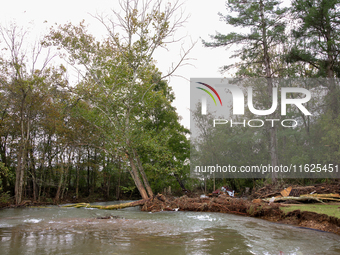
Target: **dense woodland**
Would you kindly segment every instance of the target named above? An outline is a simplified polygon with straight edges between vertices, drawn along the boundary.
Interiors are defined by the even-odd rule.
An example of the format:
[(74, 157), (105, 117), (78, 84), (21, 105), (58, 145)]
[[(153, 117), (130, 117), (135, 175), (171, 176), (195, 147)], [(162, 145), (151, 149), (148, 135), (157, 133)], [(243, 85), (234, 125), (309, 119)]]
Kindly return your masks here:
[[(147, 198), (169, 186), (175, 191), (200, 189), (203, 181), (190, 179), (189, 168), (190, 147), (188, 137), (190, 131), (181, 126), (175, 107), (170, 106), (175, 97), (166, 79), (185, 61), (190, 49), (179, 54), (179, 63), (166, 75), (158, 71), (153, 52), (167, 43), (176, 41), (173, 36), (178, 28), (185, 25), (186, 20), (179, 3), (165, 4), (161, 2), (125, 0), (121, 2), (121, 11), (113, 10), (113, 18), (95, 17), (109, 32), (105, 39), (99, 40), (88, 32), (84, 21), (78, 25), (68, 24), (52, 27), (42, 40), (34, 44), (28, 43), (26, 30), (15, 25), (0, 28), (0, 184), (1, 200), (6, 201), (12, 196), (18, 205), (24, 200), (59, 202), (68, 198), (116, 199), (134, 197)], [(220, 20), (236, 29), (228, 34), (218, 33), (202, 43), (208, 47), (226, 47), (238, 45), (238, 50), (233, 53), (236, 65), (222, 67), (222, 73), (233, 68), (237, 77), (292, 78), (337, 78), (340, 73), (339, 53), (340, 1), (306, 0), (294, 0), (289, 7), (282, 7), (278, 1), (268, 0), (226, 1), (226, 10), (221, 10)], [(193, 146), (204, 148), (206, 141), (217, 141), (221, 135), (231, 140), (225, 153), (226, 161), (238, 165), (251, 165), (266, 162), (276, 165), (280, 163), (330, 163), (339, 164), (340, 150), (339, 83), (335, 80), (322, 89), (324, 96), (312, 105), (318, 114), (312, 117), (304, 118), (301, 113), (291, 110), (290, 117), (299, 120), (300, 125), (294, 129), (269, 128), (256, 133), (247, 128), (225, 129), (221, 133), (207, 132), (200, 142), (193, 141)], [(225, 184), (239, 190), (263, 182), (263, 180), (235, 179), (219, 179), (216, 183)], [(262, 92), (270, 95), (273, 85), (268, 78), (268, 83)], [(267, 108), (267, 101), (257, 107)], [(211, 189), (213, 182), (209, 180), (208, 184)], [(232, 52), (225, 51), (230, 56)]]
[[(99, 41), (88, 32), (84, 22), (78, 25), (66, 24), (50, 29), (50, 33), (28, 50), (25, 30), (17, 27), (1, 28), (0, 33), (2, 46), (0, 99), (1, 117), (0, 127), (1, 133), (0, 153), (1, 165), (1, 187), (3, 194), (14, 195), (16, 203), (20, 204), (25, 198), (40, 201), (44, 200), (58, 202), (67, 198), (81, 198), (86, 197), (108, 199), (130, 198), (133, 194), (145, 198), (172, 185), (174, 189), (182, 189), (186, 167), (184, 163), (189, 157), (189, 145), (186, 135), (190, 132), (179, 124), (179, 117), (171, 103), (175, 97), (165, 78), (169, 75), (164, 75), (159, 72), (153, 59), (154, 51), (165, 44), (164, 40), (173, 40), (174, 32), (185, 20), (184, 16), (174, 17), (175, 13), (181, 12), (179, 3), (172, 5), (152, 2), (122, 1), (120, 11), (113, 11), (113, 17), (107, 20), (99, 16), (95, 17), (99, 23), (107, 28), (108, 36), (105, 40)], [(186, 51), (179, 61), (178, 65), (185, 61)], [(74, 72), (78, 78), (73, 82)]]
[[(219, 160), (226, 165), (230, 164), (236, 166), (258, 166), (262, 164), (274, 166), (283, 165), (290, 165), (319, 164), (323, 166), (328, 164), (339, 165), (339, 141), (340, 135), (339, 116), (340, 102), (339, 85), (340, 64), (339, 60), (340, 46), (339, 35), (340, 23), (340, 1), (311, 1), (293, 0), (290, 7), (284, 7), (277, 1), (261, 1), (230, 1), (226, 3), (227, 11), (221, 12), (220, 18), (235, 29), (227, 34), (217, 32), (211, 39), (203, 42), (205, 46), (213, 48), (238, 46), (237, 50), (233, 52), (233, 56), (241, 60), (235, 64), (221, 67), (221, 71), (236, 70), (236, 78), (243, 78), (247, 84), (253, 87), (253, 95), (256, 100), (255, 109), (268, 109), (272, 106), (273, 90), (274, 86), (290, 87), (299, 86), (311, 92), (313, 98), (305, 105), (312, 115), (306, 115), (296, 108), (292, 107), (287, 107), (287, 115), (281, 116), (280, 109), (268, 116), (259, 116), (246, 112), (246, 119), (294, 119), (298, 125), (293, 128), (283, 127), (278, 121), (273, 127), (269, 124), (262, 128), (245, 127), (241, 126), (230, 128), (220, 125), (216, 128), (211, 128), (214, 117), (212, 113), (205, 119), (196, 110), (195, 119), (201, 128), (201, 135), (193, 143), (192, 151), (197, 154), (194, 158), (202, 165), (211, 165), (219, 156), (224, 158)], [(265, 176), (275, 182), (278, 178), (277, 173)], [(245, 185), (247, 180), (231, 180), (239, 185)], [(305, 96), (293, 93), (288, 98), (302, 98)], [(302, 183), (322, 180), (313, 180), (303, 179), (298, 181)], [(257, 84), (253, 78), (264, 81)]]

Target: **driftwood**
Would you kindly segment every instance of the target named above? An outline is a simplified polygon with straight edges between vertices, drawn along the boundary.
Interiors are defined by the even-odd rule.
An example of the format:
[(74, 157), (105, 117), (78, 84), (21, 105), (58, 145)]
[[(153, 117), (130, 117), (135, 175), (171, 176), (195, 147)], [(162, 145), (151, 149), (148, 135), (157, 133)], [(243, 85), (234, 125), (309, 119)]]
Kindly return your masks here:
[(300, 195), (299, 197), (290, 196), (280, 197), (275, 197), (271, 198), (263, 199), (263, 201), (272, 202), (278, 202), (290, 200), (301, 201), (310, 201), (310, 200), (319, 202), (323, 203), (323, 200), (336, 201), (340, 202), (340, 195), (338, 194), (308, 194), (304, 195)]
[[(106, 210), (114, 210), (121, 209), (129, 207), (144, 206), (149, 203), (153, 205), (154, 206), (160, 203), (162, 206), (156, 210), (160, 211), (164, 209), (163, 207), (165, 206), (166, 202), (168, 202), (166, 197), (165, 196), (161, 194), (157, 194), (156, 196), (151, 197), (147, 199), (143, 199), (136, 201), (125, 203), (110, 205), (105, 206), (97, 205), (92, 205), (88, 203), (80, 203), (67, 205), (61, 206), (63, 207), (82, 208), (82, 207), (89, 208), (94, 208)], [(152, 208), (147, 208), (149, 209), (144, 211), (152, 211)]]
[(322, 203), (324, 202), (320, 199), (316, 197), (306, 196), (296, 197), (288, 196), (286, 197), (279, 197), (269, 198), (263, 199), (263, 201), (270, 202), (280, 202), (289, 200), (302, 201), (308, 201), (313, 200)]
[(322, 199), (335, 199), (340, 200), (340, 195), (338, 194), (310, 194), (308, 195), (301, 195), (302, 197), (306, 196), (311, 197), (316, 197)]

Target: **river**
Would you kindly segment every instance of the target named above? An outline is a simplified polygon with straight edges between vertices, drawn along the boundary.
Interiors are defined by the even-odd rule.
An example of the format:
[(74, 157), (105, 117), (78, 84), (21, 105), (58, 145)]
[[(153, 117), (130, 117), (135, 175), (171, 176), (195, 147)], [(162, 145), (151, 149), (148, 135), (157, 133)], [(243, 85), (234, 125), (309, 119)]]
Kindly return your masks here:
[[(159, 254), (163, 255), (172, 254), (190, 254), (194, 255), (217, 254), (305, 254), (340, 254), (340, 237), (334, 234), (264, 221), (259, 219), (234, 215), (217, 213), (181, 212), (161, 212), (157, 213), (141, 212), (138, 207), (112, 211), (95, 209), (79, 208), (64, 208), (56, 206), (48, 206), (44, 208), (21, 208), (0, 210), (0, 255), (65, 254)], [(107, 205), (117, 202), (95, 203), (96, 204)], [(105, 216), (112, 216), (112, 219), (97, 219)]]

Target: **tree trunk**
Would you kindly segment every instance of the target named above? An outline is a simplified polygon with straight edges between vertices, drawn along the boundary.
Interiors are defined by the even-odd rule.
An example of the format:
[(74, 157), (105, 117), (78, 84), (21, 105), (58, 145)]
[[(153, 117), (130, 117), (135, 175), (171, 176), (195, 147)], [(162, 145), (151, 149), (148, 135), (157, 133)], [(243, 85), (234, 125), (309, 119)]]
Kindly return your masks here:
[(63, 177), (64, 173), (63, 166), (61, 168), (60, 178), (59, 180), (57, 192), (55, 198), (55, 202), (58, 202), (60, 198), (61, 188), (63, 181)]
[(76, 199), (78, 199), (79, 195), (79, 187), (80, 171), (81, 155), (81, 149), (79, 149), (78, 154), (78, 164), (76, 166)]
[[(0, 143), (0, 162), (2, 162), (3, 163), (5, 167), (9, 167), (7, 166), (6, 151), (6, 136), (4, 140), (4, 144)], [(3, 174), (0, 174), (0, 177), (2, 181), (3, 191), (6, 192), (7, 190), (7, 182), (8, 184), (7, 178), (8, 177)]]
[(149, 198), (141, 180), (139, 176), (139, 174), (134, 162), (134, 160), (128, 153), (128, 158), (132, 169), (131, 174), (133, 178), (137, 188), (139, 191), (143, 199), (145, 199)]
[(32, 179), (33, 197), (33, 201), (37, 201), (38, 194), (36, 180), (36, 173), (34, 157), (33, 152), (33, 145), (31, 140), (30, 150), (29, 148), (30, 158), (30, 166)]
[(89, 197), (91, 192), (90, 189), (90, 152), (88, 147), (87, 163), (87, 187), (88, 195)]
[[(15, 195), (17, 205), (21, 203), (23, 194), (24, 173), (26, 162), (27, 152), (26, 154), (27, 146), (27, 140), (25, 136), (24, 125), (24, 100), (22, 101), (21, 110), (21, 118), (20, 122), (21, 130), (21, 136), (20, 147), (18, 155), (18, 161), (16, 171)], [(27, 123), (27, 139), (29, 135), (30, 126), (29, 128), (29, 120)]]
[(122, 175), (121, 168), (121, 159), (122, 158), (118, 157), (118, 172), (119, 170), (118, 177), (118, 184), (116, 188), (116, 199), (119, 200), (120, 196), (120, 191), (121, 175)]
[(36, 182), (36, 173), (35, 169), (33, 169), (32, 174), (32, 178), (33, 194), (33, 201), (37, 201), (38, 196), (38, 192)]
[[(44, 175), (45, 171), (41, 170), (43, 169), (43, 163), (41, 163), (40, 168), (40, 175), (39, 177), (42, 182), (44, 179), (45, 173)], [(40, 199), (42, 190), (42, 186), (41, 182), (39, 186), (37, 182), (38, 190), (38, 196), (37, 201), (40, 202)]]
[(183, 191), (187, 190), (186, 189), (182, 181), (177, 173), (174, 173), (174, 176), (179, 184)]
[(76, 199), (78, 199), (79, 195), (79, 167), (77, 164), (76, 169)]
[(18, 157), (18, 162), (16, 170), (16, 176), (15, 191), (16, 205), (20, 204), (22, 200), (23, 185), (24, 167), (24, 159), (25, 155), (23, 146), (22, 144)]
[(61, 192), (61, 188), (63, 183), (64, 175), (64, 165), (63, 154), (62, 156), (63, 152), (62, 150), (60, 153), (60, 160), (61, 158), (60, 164), (61, 168), (60, 169), (60, 176), (59, 180), (58, 187), (55, 198), (55, 202), (58, 203), (60, 199)]
[(144, 184), (148, 193), (149, 197), (152, 197), (153, 195), (152, 189), (151, 188), (147, 179), (147, 177), (144, 170), (141, 162), (139, 158), (139, 157), (135, 151), (134, 149), (134, 154), (137, 160), (139, 170), (143, 179)]
[[(93, 164), (91, 178), (92, 176), (91, 181), (92, 181), (91, 186), (91, 193), (94, 194), (96, 189), (96, 185), (97, 171), (97, 165), (95, 164)], [(97, 162), (97, 152), (95, 148), (94, 155), (94, 162)]]
[[(332, 115), (332, 119), (336, 119), (338, 117), (339, 107), (339, 93), (337, 89), (336, 83), (334, 80), (335, 75), (334, 74), (334, 65), (336, 60), (334, 59), (336, 54), (335, 53), (332, 46), (333, 45), (330, 31), (327, 31), (326, 34), (327, 46), (327, 50), (328, 58), (326, 64), (326, 69), (327, 77), (329, 81), (329, 87), (330, 103), (330, 107)], [(330, 27), (329, 23), (328, 25), (327, 23), (328, 27)]]
[(109, 173), (106, 181), (107, 182), (107, 186), (106, 195), (107, 199), (109, 199), (110, 195), (110, 182), (111, 176)]
[[(267, 80), (267, 85), (269, 98), (273, 99), (273, 86), (271, 78), (272, 77), (270, 59), (268, 47), (267, 36), (267, 26), (264, 15), (264, 7), (263, 0), (260, 0), (260, 5), (262, 28), (262, 32), (263, 54), (265, 67), (265, 71)], [(278, 162), (277, 139), (277, 129), (275, 125), (272, 126), (274, 127), (270, 127), (269, 130), (270, 137), (269, 142), (270, 143), (269, 147), (272, 167), (278, 166)], [(272, 179), (274, 183), (277, 181), (277, 174), (274, 170), (272, 173)], [(275, 114), (274, 114), (270, 117), (275, 120)]]

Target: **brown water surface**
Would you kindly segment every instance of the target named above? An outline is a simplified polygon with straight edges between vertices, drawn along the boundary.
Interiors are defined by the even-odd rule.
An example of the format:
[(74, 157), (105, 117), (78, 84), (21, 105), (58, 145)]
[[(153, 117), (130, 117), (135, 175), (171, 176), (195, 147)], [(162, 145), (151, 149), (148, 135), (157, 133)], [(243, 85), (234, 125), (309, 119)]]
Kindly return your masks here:
[[(44, 208), (29, 208), (7, 209), (0, 211), (0, 254), (18, 255), (33, 254), (157, 254), (165, 255), (174, 254), (280, 254), (280, 250), (284, 254), (340, 254), (340, 236), (333, 234), (263, 221), (258, 219), (233, 215), (216, 213), (174, 212), (148, 213), (139, 211), (139, 208), (130, 208), (114, 211), (80, 208), (63, 208), (55, 206)], [(115, 216), (110, 219), (98, 219), (98, 217), (109, 216)], [(114, 202), (97, 204), (110, 204)]]

